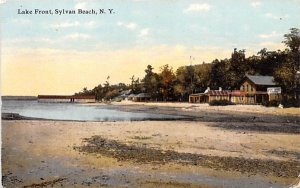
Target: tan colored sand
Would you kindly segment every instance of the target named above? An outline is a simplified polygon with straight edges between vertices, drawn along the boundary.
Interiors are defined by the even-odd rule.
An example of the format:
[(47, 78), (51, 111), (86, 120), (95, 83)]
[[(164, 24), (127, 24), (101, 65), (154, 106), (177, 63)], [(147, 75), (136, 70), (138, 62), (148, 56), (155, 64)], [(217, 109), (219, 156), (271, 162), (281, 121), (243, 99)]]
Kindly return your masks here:
[[(4, 124), (5, 128), (4, 133), (9, 132), (9, 138), (4, 134), (3, 142), (7, 141), (12, 144), (20, 147), (25, 150), (33, 150), (33, 152), (46, 154), (59, 153), (64, 154), (66, 146), (71, 148), (72, 146), (81, 144), (82, 138), (86, 138), (95, 135), (100, 135), (109, 139), (117, 140), (125, 143), (136, 144), (145, 144), (150, 147), (165, 149), (171, 149), (179, 152), (194, 153), (209, 155), (224, 156), (229, 156), (264, 159), (272, 158), (280, 159), (280, 158), (265, 151), (283, 148), (288, 151), (300, 152), (300, 139), (299, 135), (274, 133), (264, 133), (236, 131), (230, 131), (207, 126), (214, 123), (208, 122), (169, 121), (119, 122), (75, 122), (53, 121), (17, 121), (13, 122), (9, 121)], [(37, 144), (41, 147), (32, 147)], [(57, 147), (46, 147), (49, 145)]]
[[(185, 152), (219, 156), (231, 156), (262, 159), (289, 160), (289, 157), (278, 156), (268, 153), (269, 150), (283, 148), (288, 151), (300, 152), (300, 139), (299, 135), (274, 133), (265, 133), (232, 131), (209, 127), (209, 122), (168, 121), (121, 122), (82, 122), (60, 121), (2, 121), (3, 164), (3, 174), (9, 173), (8, 170), (17, 171), (21, 173), (25, 180), (22, 185), (27, 185), (38, 180), (39, 174), (33, 176), (29, 173), (38, 173), (42, 165), (41, 161), (56, 160), (63, 163), (62, 169), (87, 167), (88, 168), (113, 169), (122, 166), (132, 166), (128, 163), (124, 162), (121, 163), (113, 159), (102, 157), (100, 159), (92, 155), (82, 155), (71, 147), (81, 145), (82, 139), (96, 135), (100, 135), (106, 138), (117, 140), (122, 142), (164, 149), (171, 149), (180, 152)], [(175, 165), (168, 168), (173, 169), (179, 168), (179, 171), (183, 171), (185, 167), (179, 167)], [(55, 177), (66, 172), (58, 172), (51, 174), (51, 176)], [(151, 170), (148, 165), (144, 165), (143, 170)], [(189, 168), (184, 170), (190, 171), (194, 168)], [(220, 174), (213, 172), (215, 176)], [(200, 169), (194, 169), (196, 171)]]
[[(110, 104), (117, 105), (143, 105), (148, 106), (169, 107), (174, 107), (179, 108), (184, 111), (197, 111), (201, 110), (222, 111), (234, 111), (243, 112), (260, 113), (265, 114), (284, 115), (299, 115), (300, 117), (300, 108), (286, 108), (270, 107), (266, 107), (259, 105), (240, 105), (218, 106), (210, 106), (207, 104), (191, 103), (183, 102), (185, 103), (173, 102), (139, 102), (125, 101), (125, 100), (121, 102), (113, 102)], [(103, 105), (103, 103), (95, 103), (92, 105)]]

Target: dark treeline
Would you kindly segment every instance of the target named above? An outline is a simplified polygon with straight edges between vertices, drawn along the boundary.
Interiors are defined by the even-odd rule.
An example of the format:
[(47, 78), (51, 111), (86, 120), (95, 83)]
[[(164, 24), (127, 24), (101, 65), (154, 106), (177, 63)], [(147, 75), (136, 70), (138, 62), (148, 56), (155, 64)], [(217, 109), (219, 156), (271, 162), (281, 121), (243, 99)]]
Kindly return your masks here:
[(85, 88), (80, 92), (75, 94), (95, 94), (98, 100), (109, 100), (119, 96), (126, 91), (131, 90), (131, 93), (137, 94), (142, 92), (151, 94), (153, 100), (162, 101), (187, 101), (189, 94), (202, 92), (208, 87), (215, 89), (221, 88), (231, 90), (239, 89), (241, 82), (246, 74), (253, 75), (266, 75), (273, 76), (276, 83), (282, 87), (284, 98), (291, 98), (295, 100), (299, 100), (300, 74), (300, 31), (296, 28), (291, 28), (289, 33), (284, 35), (283, 43), (288, 47), (283, 51), (279, 50), (275, 51), (269, 51), (265, 48), (261, 49), (257, 54), (246, 58), (245, 54), (245, 50), (234, 49), (229, 59), (216, 59), (209, 63), (198, 64), (198, 65), (183, 66), (174, 71), (169, 64), (163, 65), (156, 73), (151, 65), (148, 65), (145, 70), (145, 74), (144, 78), (140, 79), (133, 76), (130, 79), (130, 84), (118, 83), (120, 84), (110, 85), (109, 76), (104, 84), (100, 84), (91, 90)]

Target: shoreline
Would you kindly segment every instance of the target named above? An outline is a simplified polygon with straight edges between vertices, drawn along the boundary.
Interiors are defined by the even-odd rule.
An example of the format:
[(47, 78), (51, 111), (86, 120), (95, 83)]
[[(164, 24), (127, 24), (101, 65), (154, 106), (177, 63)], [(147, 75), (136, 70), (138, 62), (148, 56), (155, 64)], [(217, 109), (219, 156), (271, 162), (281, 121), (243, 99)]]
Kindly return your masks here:
[(260, 105), (252, 105), (244, 104), (246, 105), (240, 104), (224, 106), (209, 106), (209, 104), (205, 103), (199, 103), (177, 102), (142, 102), (124, 101), (120, 101), (122, 102), (98, 103), (100, 102), (92, 103), (83, 103), (79, 105), (96, 106), (110, 106), (108, 105), (124, 107), (125, 106), (138, 106), (161, 107), (166, 107), (180, 109), (184, 111), (190, 111), (194, 110), (198, 111), (205, 110), (217, 111), (232, 112), (244, 112), (269, 114), (278, 115), (300, 115), (300, 108), (294, 107), (285, 108), (271, 107), (267, 107)]

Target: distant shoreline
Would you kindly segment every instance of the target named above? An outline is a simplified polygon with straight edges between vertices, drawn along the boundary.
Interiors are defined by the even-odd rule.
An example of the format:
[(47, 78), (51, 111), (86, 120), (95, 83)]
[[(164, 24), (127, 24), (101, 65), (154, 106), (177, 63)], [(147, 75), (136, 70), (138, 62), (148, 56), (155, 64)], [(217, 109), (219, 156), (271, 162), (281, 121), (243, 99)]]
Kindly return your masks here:
[(37, 96), (1, 96), (1, 100), (37, 100)]

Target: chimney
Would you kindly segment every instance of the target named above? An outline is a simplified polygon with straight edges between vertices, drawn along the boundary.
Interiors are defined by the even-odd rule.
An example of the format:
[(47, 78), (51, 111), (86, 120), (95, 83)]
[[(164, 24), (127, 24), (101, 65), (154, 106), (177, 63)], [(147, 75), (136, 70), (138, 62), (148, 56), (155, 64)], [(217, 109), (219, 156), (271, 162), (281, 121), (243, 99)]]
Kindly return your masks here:
[(210, 87), (207, 87), (207, 88), (204, 93), (208, 93), (210, 91)]

